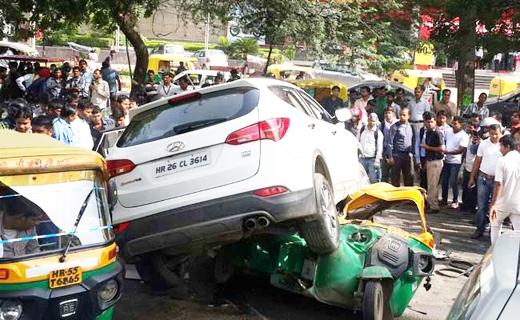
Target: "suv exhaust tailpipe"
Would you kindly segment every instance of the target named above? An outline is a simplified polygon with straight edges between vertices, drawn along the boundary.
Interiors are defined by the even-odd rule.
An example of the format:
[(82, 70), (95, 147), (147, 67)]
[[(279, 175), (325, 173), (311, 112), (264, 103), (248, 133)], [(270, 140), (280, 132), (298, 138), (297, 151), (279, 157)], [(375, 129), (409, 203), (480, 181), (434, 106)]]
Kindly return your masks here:
[(244, 229), (249, 232), (258, 231), (267, 228), (270, 224), (271, 223), (270, 219), (264, 216), (255, 216), (257, 217), (252, 217), (245, 220), (244, 223)]
[(244, 228), (248, 231), (252, 231), (256, 230), (258, 225), (256, 219), (254, 218), (250, 218), (246, 220), (245, 220), (244, 224)]
[(262, 229), (267, 228), (270, 224), (270, 220), (267, 218), (263, 216), (261, 216), (256, 219), (258, 229)]

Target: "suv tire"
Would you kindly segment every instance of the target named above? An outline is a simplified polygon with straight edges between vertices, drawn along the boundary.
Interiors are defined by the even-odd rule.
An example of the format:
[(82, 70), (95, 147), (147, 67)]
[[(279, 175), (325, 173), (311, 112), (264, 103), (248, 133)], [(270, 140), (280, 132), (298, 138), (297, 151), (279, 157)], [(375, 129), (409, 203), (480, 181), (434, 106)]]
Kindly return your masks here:
[(300, 225), (303, 237), (312, 251), (318, 254), (327, 254), (336, 250), (339, 244), (340, 232), (340, 227), (338, 215), (333, 195), (333, 190), (329, 181), (321, 173), (314, 173), (314, 190), (316, 201), (316, 211), (317, 219), (309, 222), (304, 222)]

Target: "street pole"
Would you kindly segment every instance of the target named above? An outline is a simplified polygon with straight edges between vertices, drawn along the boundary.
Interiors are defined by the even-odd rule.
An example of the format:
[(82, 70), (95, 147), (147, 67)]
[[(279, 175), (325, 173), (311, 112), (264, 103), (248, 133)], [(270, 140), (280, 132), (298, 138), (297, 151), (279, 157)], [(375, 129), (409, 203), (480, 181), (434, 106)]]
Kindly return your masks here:
[(209, 40), (210, 34), (209, 36), (210, 28), (210, 15), (208, 12), (206, 25), (205, 32), (205, 50), (208, 50), (209, 46)]
[(31, 38), (30, 39), (30, 45), (32, 49), (35, 49), (36, 47), (36, 37), (35, 39), (36, 33), (36, 24), (35, 22), (31, 22), (31, 29), (33, 32), (33, 34)]
[(116, 52), (119, 52), (120, 50), (120, 28), (121, 27), (117, 26), (116, 31), (115, 44), (115, 48)]

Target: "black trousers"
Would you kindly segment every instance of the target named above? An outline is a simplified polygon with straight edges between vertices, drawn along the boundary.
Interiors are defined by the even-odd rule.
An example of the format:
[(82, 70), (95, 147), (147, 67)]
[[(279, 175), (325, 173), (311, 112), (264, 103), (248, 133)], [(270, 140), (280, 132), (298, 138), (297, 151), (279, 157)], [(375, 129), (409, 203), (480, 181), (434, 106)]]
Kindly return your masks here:
[(426, 157), (422, 157), (420, 158), (421, 164), (421, 168), (419, 173), (420, 179), (420, 187), (424, 188), (426, 191), (428, 188), (427, 180), (426, 163)]
[(477, 209), (478, 204), (477, 197), (477, 185), (473, 189), (468, 188), (469, 179), (471, 174), (469, 171), (465, 170), (463, 171), (462, 192), (462, 200), (461, 211), (467, 211), (465, 212), (475, 213)]
[(391, 171), (392, 179), (392, 185), (398, 187), (400, 186), (401, 174), (402, 174), (405, 187), (406, 186), (413, 186), (414, 182), (413, 175), (413, 171), (412, 156), (405, 154), (401, 155), (394, 155), (394, 164)]
[(381, 171), (382, 177), (381, 182), (385, 182), (387, 183), (391, 182), (391, 178), (392, 166), (391, 167), (388, 163), (388, 161), (386, 158), (382, 158), (384, 159), (381, 159)]

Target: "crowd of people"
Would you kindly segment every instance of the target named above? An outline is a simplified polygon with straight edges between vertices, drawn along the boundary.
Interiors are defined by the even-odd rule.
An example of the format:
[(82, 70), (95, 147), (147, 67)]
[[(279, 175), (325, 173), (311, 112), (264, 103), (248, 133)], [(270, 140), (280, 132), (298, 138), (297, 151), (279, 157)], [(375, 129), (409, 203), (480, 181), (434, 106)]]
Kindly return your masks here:
[(348, 107), (352, 112), (352, 119), (345, 126), (360, 140), (361, 150), (359, 160), (365, 169), (371, 183), (388, 182), (400, 187), (402, 181), (405, 186), (419, 185), (428, 191), (426, 213), (433, 214), (439, 212), (441, 205), (475, 215), (475, 231), (472, 238), (481, 239), (490, 220), (492, 243), (498, 237), (502, 223), (508, 217), (514, 228), (520, 230), (520, 202), (516, 198), (520, 191), (520, 112), (513, 113), (509, 130), (502, 125), (502, 114), (490, 111), (484, 104), (487, 98), (485, 93), (480, 94), (478, 101), (470, 105), (459, 115), (456, 105), (450, 101), (451, 93), (448, 89), (442, 90), (442, 98), (432, 105), (423, 95), (424, 89), (420, 86), (414, 89), (415, 97), (410, 101), (405, 101), (402, 89), (392, 92), (383, 87), (371, 91), (369, 87), (361, 87), (360, 92), (354, 91), (349, 92), (349, 100), (344, 102), (338, 97), (339, 87), (333, 87), (330, 97), (320, 102), (331, 115), (337, 108)]
[(47, 134), (64, 143), (91, 150), (103, 130), (127, 125), (129, 121), (128, 110), (139, 105), (136, 100), (125, 95), (116, 95), (121, 89), (121, 83), (118, 72), (110, 66), (116, 52), (112, 51), (108, 57), (103, 61), (101, 69), (91, 70), (86, 60), (80, 60), (77, 65), (71, 66), (67, 61), (60, 66), (51, 63), (49, 68), (40, 66), (40, 63), (9, 62), (9, 72), (0, 69), (0, 98), (7, 113), (6, 117), (0, 120), (0, 129), (14, 130), (23, 133), (36, 133)]
[[(72, 66), (67, 62), (58, 67), (54, 64), (43, 68), (39, 63), (9, 62), (9, 70), (0, 66), (0, 101), (4, 107), (0, 109), (0, 129), (13, 130), (24, 133), (41, 133), (49, 135), (62, 142), (75, 146), (91, 150), (103, 131), (118, 127), (123, 127), (129, 124), (129, 110), (145, 103), (169, 96), (192, 90), (192, 83), (186, 75), (178, 80), (178, 85), (173, 85), (174, 73), (164, 72), (160, 75), (156, 74), (151, 70), (148, 71), (144, 85), (135, 87), (133, 97), (121, 93), (122, 85), (118, 71), (112, 68), (111, 63), (115, 56), (115, 51), (111, 51), (110, 55), (102, 63), (101, 69), (91, 70), (86, 60), (80, 60), (77, 65)], [(233, 68), (229, 82), (240, 78), (239, 73)], [(224, 83), (224, 75), (219, 73), (214, 84)], [(185, 67), (181, 64), (174, 74), (186, 71)], [(202, 86), (212, 85), (207, 83)], [(6, 116), (2, 117), (3, 112)]]

